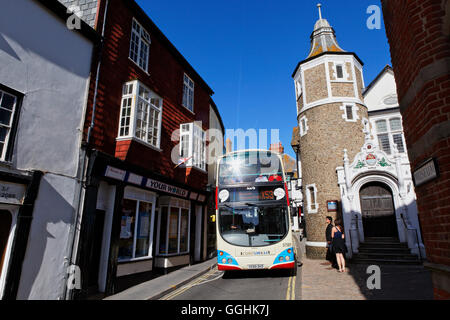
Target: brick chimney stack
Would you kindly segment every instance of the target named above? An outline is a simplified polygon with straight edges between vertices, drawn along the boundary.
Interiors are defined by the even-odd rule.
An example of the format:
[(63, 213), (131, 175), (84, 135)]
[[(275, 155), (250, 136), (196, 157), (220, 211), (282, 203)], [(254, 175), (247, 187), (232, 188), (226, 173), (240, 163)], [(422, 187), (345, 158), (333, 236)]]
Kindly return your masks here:
[(274, 151), (280, 153), (280, 154), (284, 154), (284, 148), (281, 142), (273, 144), (270, 145), (270, 151)]

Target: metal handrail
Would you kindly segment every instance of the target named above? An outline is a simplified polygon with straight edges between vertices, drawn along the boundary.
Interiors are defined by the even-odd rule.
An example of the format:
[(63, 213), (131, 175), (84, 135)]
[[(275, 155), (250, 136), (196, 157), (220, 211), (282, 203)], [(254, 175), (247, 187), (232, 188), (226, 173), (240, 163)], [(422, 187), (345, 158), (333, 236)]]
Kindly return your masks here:
[(416, 240), (418, 251), (420, 261), (422, 261), (422, 259), (420, 245), (417, 229), (415, 228), (409, 228), (407, 225), (403, 214), (400, 214), (402, 220), (405, 228), (407, 230), (413, 230), (415, 232)]

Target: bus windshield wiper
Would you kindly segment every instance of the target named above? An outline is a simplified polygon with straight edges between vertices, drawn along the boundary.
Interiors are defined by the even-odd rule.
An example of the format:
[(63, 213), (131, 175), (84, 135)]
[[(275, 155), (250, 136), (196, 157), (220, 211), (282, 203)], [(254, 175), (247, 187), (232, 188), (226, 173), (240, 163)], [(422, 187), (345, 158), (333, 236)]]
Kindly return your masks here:
[(257, 205), (252, 203), (245, 203), (245, 205), (253, 207), (257, 207)]

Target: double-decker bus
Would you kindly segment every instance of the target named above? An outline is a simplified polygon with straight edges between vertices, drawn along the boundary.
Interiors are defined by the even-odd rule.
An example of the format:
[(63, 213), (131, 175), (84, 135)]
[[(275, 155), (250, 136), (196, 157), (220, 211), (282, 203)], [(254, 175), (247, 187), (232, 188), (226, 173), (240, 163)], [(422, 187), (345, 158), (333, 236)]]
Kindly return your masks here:
[(291, 226), (289, 198), (281, 156), (276, 152), (261, 150), (245, 150), (227, 154), (218, 160), (217, 171), (216, 200), (216, 216), (218, 269), (227, 271), (232, 270), (280, 269), (294, 269), (296, 265), (295, 260), (295, 246)]

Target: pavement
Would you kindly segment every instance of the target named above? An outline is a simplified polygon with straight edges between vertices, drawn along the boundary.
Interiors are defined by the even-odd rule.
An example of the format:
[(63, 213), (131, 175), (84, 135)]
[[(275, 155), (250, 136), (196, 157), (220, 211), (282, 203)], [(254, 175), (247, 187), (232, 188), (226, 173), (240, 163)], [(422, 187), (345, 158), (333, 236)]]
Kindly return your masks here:
[(207, 261), (197, 264), (185, 267), (160, 277), (151, 280), (130, 288), (115, 295), (107, 297), (103, 300), (156, 300), (164, 296), (188, 283), (206, 273), (212, 269), (214, 269), (217, 264), (217, 258), (214, 258)]
[[(305, 239), (301, 242), (296, 235), (298, 254), (300, 259), (298, 276), (302, 278), (298, 289), (302, 300), (433, 300), (431, 273), (422, 266), (380, 265), (381, 277), (380, 276), (381, 289), (368, 289), (367, 281), (371, 274), (367, 272), (368, 265), (347, 264), (347, 272), (339, 273), (323, 260), (312, 260), (307, 258), (304, 253)], [(218, 260), (214, 258), (205, 262), (183, 268), (133, 287), (109, 297), (104, 300), (157, 300), (180, 288), (214, 269)]]
[(431, 277), (431, 273), (422, 266), (386, 265), (379, 265), (380, 271), (380, 289), (369, 289), (367, 282), (374, 283), (370, 278), (374, 272), (367, 272), (369, 265), (347, 264), (347, 272), (343, 273), (339, 273), (323, 260), (313, 260), (303, 257), (302, 276), (302, 300), (433, 300), (433, 290)]

